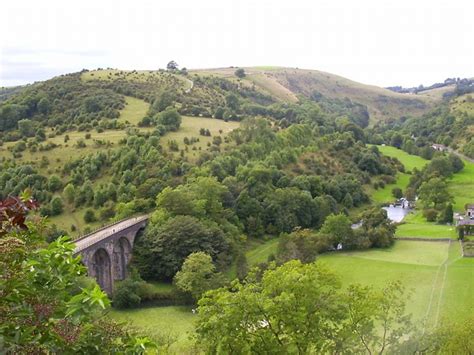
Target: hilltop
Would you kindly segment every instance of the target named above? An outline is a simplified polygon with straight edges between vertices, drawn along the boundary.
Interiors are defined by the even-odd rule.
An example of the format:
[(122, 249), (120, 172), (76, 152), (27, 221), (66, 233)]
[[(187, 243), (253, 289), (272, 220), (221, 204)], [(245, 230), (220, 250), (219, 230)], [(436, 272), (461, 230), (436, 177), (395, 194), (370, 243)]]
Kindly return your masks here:
[[(442, 99), (442, 95), (432, 94), (432, 90), (423, 91), (422, 95), (396, 93), (390, 90), (372, 85), (362, 84), (340, 76), (322, 71), (293, 68), (275, 67), (248, 67), (244, 69), (247, 75), (242, 81), (252, 83), (260, 90), (283, 101), (296, 102), (300, 96), (319, 102), (327, 100), (341, 100), (363, 105), (367, 108), (371, 123), (393, 119), (397, 119), (404, 116), (419, 116), (425, 113)], [(192, 70), (190, 74), (201, 75), (213, 75), (230, 79), (235, 78), (235, 68), (221, 68), (217, 69)], [(453, 90), (453, 87), (443, 88), (444, 91)]]

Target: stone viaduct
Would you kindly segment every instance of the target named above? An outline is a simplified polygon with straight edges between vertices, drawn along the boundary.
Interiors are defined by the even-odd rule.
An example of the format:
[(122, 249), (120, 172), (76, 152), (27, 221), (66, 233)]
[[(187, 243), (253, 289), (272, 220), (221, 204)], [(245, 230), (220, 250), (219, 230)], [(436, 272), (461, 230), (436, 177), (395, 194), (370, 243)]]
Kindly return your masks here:
[(136, 237), (139, 232), (144, 229), (148, 221), (149, 216), (142, 216), (123, 220), (102, 228), (79, 238), (74, 241), (75, 245), (74, 255), (82, 255), (82, 261), (87, 268), (89, 276), (94, 277), (102, 289), (110, 296), (113, 292), (115, 281), (125, 279), (127, 275), (127, 266), (131, 258), (133, 245)]

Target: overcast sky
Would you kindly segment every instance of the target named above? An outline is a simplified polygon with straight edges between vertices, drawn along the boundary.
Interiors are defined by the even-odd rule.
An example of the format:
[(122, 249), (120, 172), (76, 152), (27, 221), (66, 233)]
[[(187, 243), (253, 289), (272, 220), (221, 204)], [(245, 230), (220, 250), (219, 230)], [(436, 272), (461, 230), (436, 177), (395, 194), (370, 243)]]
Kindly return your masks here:
[(286, 1), (270, 0), (88, 0), (9, 0), (0, 2), (0, 86), (10, 86), (47, 79), (58, 74), (80, 70), (84, 68), (111, 67), (125, 69), (162, 69), (171, 58), (187, 68), (203, 68), (237, 66), (272, 65), (316, 69), (338, 74), (360, 82), (383, 86), (396, 85), (411, 86), (441, 81), (448, 77), (474, 77), (474, 0), (290, 0)]

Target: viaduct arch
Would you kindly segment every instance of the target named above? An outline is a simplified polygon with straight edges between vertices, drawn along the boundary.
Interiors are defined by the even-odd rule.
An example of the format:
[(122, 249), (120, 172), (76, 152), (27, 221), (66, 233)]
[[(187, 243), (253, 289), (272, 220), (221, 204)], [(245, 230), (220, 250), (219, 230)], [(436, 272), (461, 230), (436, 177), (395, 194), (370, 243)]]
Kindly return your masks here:
[(144, 229), (148, 221), (148, 216), (141, 216), (124, 220), (102, 228), (94, 232), (84, 236), (74, 241), (75, 245), (74, 255), (81, 255), (83, 263), (87, 267), (88, 275), (95, 278), (100, 286), (108, 295), (112, 295), (114, 288), (114, 282), (127, 278), (127, 267), (131, 259), (134, 242), (137, 235), (140, 231)]

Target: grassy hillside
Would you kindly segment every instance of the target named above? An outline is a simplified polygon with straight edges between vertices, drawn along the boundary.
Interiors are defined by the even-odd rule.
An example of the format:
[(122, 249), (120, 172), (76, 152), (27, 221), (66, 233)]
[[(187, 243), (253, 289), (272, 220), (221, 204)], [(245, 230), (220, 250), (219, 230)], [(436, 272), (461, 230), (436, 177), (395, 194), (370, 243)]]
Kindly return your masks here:
[[(474, 163), (464, 160), (465, 167), (461, 172), (454, 174), (452, 178), (448, 180), (448, 186), (450, 191), (454, 198), (454, 209), (459, 212), (464, 210), (464, 205), (474, 201)], [(378, 146), (379, 150), (385, 155), (395, 157), (400, 160), (407, 170), (410, 171), (416, 168), (420, 169), (430, 161), (428, 161), (418, 156), (412, 155), (394, 147), (386, 146)], [(387, 189), (391, 189), (395, 186), (403, 187), (403, 185), (407, 183), (406, 177), (402, 174), (398, 174), (398, 180), (396, 185), (387, 185), (384, 190), (379, 190), (374, 193), (374, 200), (384, 202), (380, 200), (386, 197), (388, 193)]]
[(139, 329), (141, 332), (146, 334), (156, 341), (161, 344), (163, 340), (168, 337), (173, 339), (174, 343), (170, 347), (170, 353), (177, 354), (188, 353), (192, 347), (192, 342), (191, 337), (194, 330), (194, 324), (196, 317), (191, 311), (191, 307), (183, 307), (171, 306), (169, 307), (160, 307), (126, 310), (112, 310), (110, 316), (115, 320), (121, 322), (127, 322), (134, 327)]
[[(57, 146), (49, 150), (32, 152), (26, 149), (20, 158), (15, 161), (35, 166), (41, 173), (47, 176), (53, 174), (61, 176), (64, 164), (86, 156), (90, 154), (120, 147), (119, 142), (128, 136), (124, 129), (113, 129), (99, 133), (95, 131), (85, 132), (74, 131), (60, 134), (46, 140), (44, 144), (52, 143)], [(169, 132), (162, 139), (160, 143), (164, 150), (170, 154), (178, 156), (179, 152), (170, 151), (169, 142), (173, 140), (177, 142), (179, 149), (184, 151), (184, 156), (194, 163), (201, 153), (216, 148), (212, 143), (214, 137), (221, 137), (223, 143), (218, 148), (224, 150), (227, 145), (225, 138), (231, 131), (239, 126), (239, 122), (226, 122), (222, 120), (196, 117), (184, 117), (179, 131)], [(100, 226), (103, 222), (98, 221), (90, 223), (84, 222), (84, 215), (86, 207), (78, 208), (71, 204), (65, 203), (64, 212), (48, 219), (60, 228), (67, 231), (72, 235), (82, 234), (86, 227), (93, 228)], [(144, 132), (151, 128), (137, 128), (137, 123), (145, 116), (150, 104), (136, 98), (126, 97), (126, 106), (121, 112), (118, 121)], [(0, 147), (0, 158), (11, 158), (13, 154), (10, 150), (17, 142), (9, 142)], [(111, 176), (106, 174), (93, 182), (94, 187), (110, 181)], [(187, 145), (183, 143), (184, 137), (199, 139), (198, 142)], [(211, 136), (203, 136), (198, 133), (201, 128), (209, 129)], [(78, 142), (84, 142), (86, 147), (78, 148)], [(68, 177), (63, 176), (63, 184), (68, 183)], [(73, 224), (77, 230), (70, 230)], [(96, 144), (100, 140), (105, 144)], [(66, 135), (70, 139), (65, 142)], [(46, 160), (48, 164), (41, 164)]]
[[(194, 161), (200, 156), (201, 152), (210, 151), (214, 137), (221, 137), (223, 142), (220, 147), (224, 148), (228, 145), (225, 142), (225, 137), (233, 130), (239, 127), (239, 122), (226, 122), (222, 120), (209, 118), (184, 116), (179, 130), (175, 132), (170, 132), (164, 136), (161, 142), (163, 147), (168, 148), (170, 141), (175, 141), (178, 145), (178, 150), (184, 150), (184, 156), (188, 158), (190, 161)], [(200, 140), (195, 143), (186, 145), (183, 140), (186, 138), (190, 139), (193, 138)], [(200, 134), (200, 129), (202, 128), (210, 130), (211, 136), (204, 136)]]
[(425, 165), (429, 163), (429, 161), (418, 156), (409, 154), (402, 150), (395, 147), (389, 146), (378, 146), (379, 151), (383, 154), (390, 157), (394, 157), (398, 159), (405, 167), (406, 171), (411, 171), (415, 168), (421, 170)]
[[(319, 94), (331, 99), (342, 99), (346, 98), (367, 106), (370, 114), (372, 123), (378, 120), (386, 120), (392, 118), (397, 118), (407, 115), (414, 115), (418, 116), (426, 112), (430, 107), (441, 99), (441, 95), (411, 95), (399, 94), (386, 89), (375, 86), (362, 84), (336, 75), (315, 70), (307, 70), (292, 68), (268, 67), (250, 67), (245, 69), (247, 75), (243, 80), (252, 82), (258, 87), (281, 100), (294, 102), (299, 94), (308, 97)], [(192, 72), (202, 75), (207, 75), (211, 74), (224, 77), (233, 77), (235, 68), (220, 68)]]
[(469, 203), (471, 204), (474, 203), (474, 163), (464, 160), (465, 167), (462, 171), (454, 175), (449, 181), (449, 190), (455, 198), (454, 209), (457, 211), (464, 211), (464, 206)]

